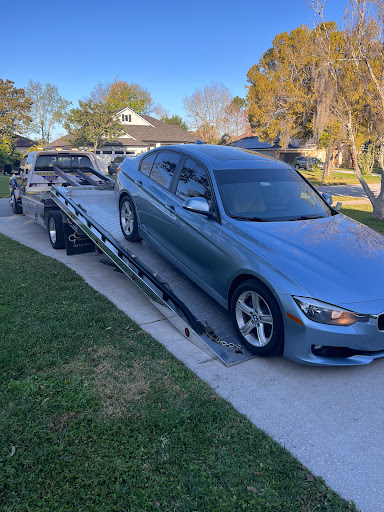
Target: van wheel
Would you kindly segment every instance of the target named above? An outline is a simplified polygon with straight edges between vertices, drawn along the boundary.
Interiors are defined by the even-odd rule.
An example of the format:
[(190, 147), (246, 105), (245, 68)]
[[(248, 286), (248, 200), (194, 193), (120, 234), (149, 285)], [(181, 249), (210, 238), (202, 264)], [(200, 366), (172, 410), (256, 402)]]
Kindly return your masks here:
[(231, 303), (231, 315), (239, 338), (244, 346), (251, 352), (260, 356), (268, 356), (281, 353), (284, 345), (284, 329), (280, 309), (275, 299), (270, 291), (256, 280), (248, 280), (239, 285), (235, 291)]
[(19, 201), (17, 201), (15, 195), (13, 191), (11, 194), (11, 206), (14, 214), (22, 214), (23, 212), (22, 207)]
[(49, 239), (51, 244), (54, 249), (63, 249), (65, 246), (64, 230), (62, 217), (59, 211), (54, 211), (49, 214), (48, 219), (48, 229)]
[(120, 204), (120, 224), (122, 232), (124, 236), (128, 241), (133, 242), (137, 242), (141, 239), (138, 232), (138, 223), (136, 211), (134, 207), (133, 203), (130, 197), (126, 196), (122, 200)]

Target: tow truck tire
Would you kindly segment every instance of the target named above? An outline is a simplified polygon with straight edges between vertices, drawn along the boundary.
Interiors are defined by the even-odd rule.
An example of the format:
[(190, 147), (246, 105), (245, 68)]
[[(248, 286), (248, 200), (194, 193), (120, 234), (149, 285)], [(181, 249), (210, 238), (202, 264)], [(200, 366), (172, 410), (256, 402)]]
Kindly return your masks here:
[(129, 196), (124, 196), (120, 203), (120, 226), (123, 234), (126, 239), (131, 242), (137, 242), (141, 240), (138, 231), (138, 221), (135, 207), (134, 206), (132, 200)]
[(63, 225), (62, 215), (58, 211), (54, 211), (48, 214), (48, 231), (49, 239), (51, 244), (54, 249), (63, 249), (65, 246), (64, 230)]
[(16, 199), (14, 192), (12, 192), (11, 195), (11, 204), (14, 214), (22, 214), (23, 212), (21, 204)]
[(284, 326), (279, 306), (273, 295), (266, 287), (256, 280), (248, 280), (239, 285), (233, 295), (231, 303), (231, 315), (236, 331), (241, 342), (249, 351), (259, 356), (269, 356), (278, 354), (282, 352), (284, 344)]

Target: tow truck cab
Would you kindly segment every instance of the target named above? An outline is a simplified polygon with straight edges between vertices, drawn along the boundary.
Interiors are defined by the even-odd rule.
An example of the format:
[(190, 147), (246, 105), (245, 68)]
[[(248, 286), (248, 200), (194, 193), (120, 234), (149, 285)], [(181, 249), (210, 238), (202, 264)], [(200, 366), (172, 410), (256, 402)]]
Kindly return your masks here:
[[(91, 168), (100, 173), (97, 161), (93, 153), (86, 151), (65, 150), (59, 151), (51, 150), (33, 151), (20, 162), (19, 175), (13, 175), (10, 179), (10, 200), (14, 213), (23, 213), (43, 226), (47, 226), (47, 217), (50, 209), (56, 207), (49, 195), (52, 184), (60, 186), (67, 186), (66, 176), (78, 183), (84, 180), (84, 174)], [(101, 181), (96, 176), (96, 180)]]

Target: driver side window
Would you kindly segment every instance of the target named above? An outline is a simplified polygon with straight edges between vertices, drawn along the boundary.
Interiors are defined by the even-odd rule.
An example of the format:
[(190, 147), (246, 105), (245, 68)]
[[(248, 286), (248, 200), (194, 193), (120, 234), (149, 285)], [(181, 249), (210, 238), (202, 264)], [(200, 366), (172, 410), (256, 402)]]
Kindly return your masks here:
[(177, 186), (176, 195), (185, 201), (187, 199), (193, 197), (201, 197), (206, 199), (209, 205), (211, 203), (212, 197), (212, 193), (207, 175), (203, 167), (193, 160), (187, 159), (181, 172)]

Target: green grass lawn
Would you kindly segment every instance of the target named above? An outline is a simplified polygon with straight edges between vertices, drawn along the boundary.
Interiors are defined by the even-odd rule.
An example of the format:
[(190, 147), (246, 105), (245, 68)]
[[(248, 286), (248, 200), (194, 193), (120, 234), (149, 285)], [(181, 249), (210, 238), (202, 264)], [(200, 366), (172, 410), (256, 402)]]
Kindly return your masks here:
[[(308, 179), (312, 184), (316, 186), (327, 185), (344, 185), (359, 184), (358, 177), (354, 174), (350, 174), (340, 173), (335, 171), (330, 179), (322, 181), (322, 171), (306, 171), (300, 170), (300, 173)], [(364, 177), (367, 183), (381, 183), (381, 176), (373, 175), (369, 175)]]
[(2, 198), (9, 197), (10, 193), (9, 192), (9, 184), (10, 176), (4, 176), (2, 173), (0, 176), (0, 198)]
[(253, 425), (109, 301), (91, 288), (74, 272), (55, 261), (0, 235), (1, 275), (0, 330), (0, 507), (2, 512), (98, 511), (102, 512), (205, 511), (229, 512), (245, 510), (265, 512), (353, 511), (355, 507), (341, 498), (292, 457), (290, 453)]
[(384, 235), (384, 221), (375, 219), (372, 218), (372, 204), (358, 205), (353, 205), (349, 204), (344, 206), (341, 210), (341, 213), (345, 214), (375, 230), (383, 235)]

